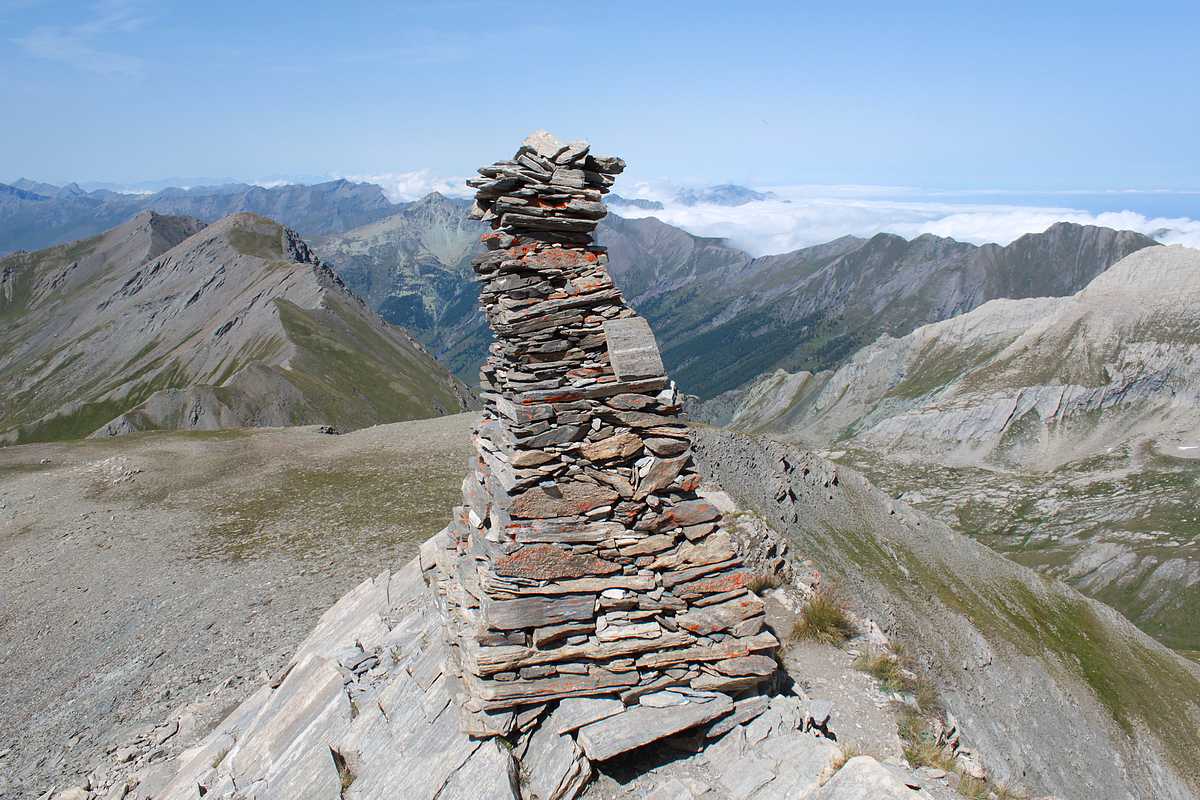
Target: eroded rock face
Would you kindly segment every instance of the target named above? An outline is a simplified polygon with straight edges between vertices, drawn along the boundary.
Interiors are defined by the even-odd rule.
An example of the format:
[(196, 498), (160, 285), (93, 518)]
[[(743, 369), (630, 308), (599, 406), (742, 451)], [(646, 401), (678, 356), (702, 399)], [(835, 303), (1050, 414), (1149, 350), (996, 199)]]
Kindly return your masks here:
[[(601, 199), (625, 165), (619, 158), (594, 156), (586, 142), (562, 143), (543, 130), (528, 138), (512, 159), (481, 168), (473, 214), (494, 228), (481, 237), (488, 250), (475, 260), (484, 311), (497, 338), (480, 373), (485, 413), (475, 432), (476, 454), (452, 523), (433, 542), (447, 604), (448, 630), (462, 677), (467, 730), (478, 735), (511, 733), (525, 709), (567, 698), (617, 698), (623, 711), (581, 727), (577, 740), (593, 761), (605, 759), (726, 713), (732, 699), (766, 680), (777, 639), (764, 628), (764, 611), (715, 506), (695, 494), (699, 484), (675, 386), (669, 382), (650, 326), (630, 309), (608, 275), (606, 249), (593, 243), (592, 232), (606, 212)], [(639, 697), (670, 690), (679, 702), (671, 713), (639, 704)]]

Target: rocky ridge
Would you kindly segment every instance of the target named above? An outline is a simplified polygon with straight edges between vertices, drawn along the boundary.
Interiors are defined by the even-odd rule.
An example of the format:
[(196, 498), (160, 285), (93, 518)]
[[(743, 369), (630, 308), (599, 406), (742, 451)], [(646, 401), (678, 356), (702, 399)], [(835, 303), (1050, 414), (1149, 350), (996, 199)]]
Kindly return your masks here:
[[(1200, 251), (1174, 246), (1143, 249), (1123, 259), (1071, 297), (994, 301), (954, 319), (925, 326), (902, 338), (882, 337), (836, 372), (809, 376), (776, 374), (732, 415), (731, 424), (745, 429), (782, 431), (811, 443), (855, 441), (891, 454), (919, 453), (950, 463), (1049, 468), (1099, 452), (1127, 436), (1190, 432), (1200, 421), (1194, 413), (1199, 381), (1192, 371), (1197, 348), (1195, 303), (1200, 297)], [(771, 400), (772, 406), (754, 402), (755, 394)]]
[(208, 226), (192, 219), (144, 213), (101, 236), (35, 253), (19, 253), (0, 260), (0, 387), (0, 442), (10, 443), (124, 433), (151, 428), (210, 429), (220, 427), (323, 423), (349, 428), (391, 420), (458, 412), (474, 403), (469, 392), (403, 331), (381, 322), (292, 230), (253, 214), (237, 214)]
[[(219, 700), (219, 689), (112, 754), (114, 764), (96, 770), (97, 782), (44, 794), (45, 800), (197, 800), (202, 797), (255, 800), (364, 800), (402, 795), (420, 800), (491, 798), (514, 800), (673, 798), (677, 800), (863, 800), (958, 800), (945, 771), (905, 767), (901, 761), (848, 756), (836, 743), (830, 702), (794, 694), (759, 695), (737, 706), (710, 700), (648, 702), (627, 708), (617, 699), (571, 698), (525, 710), (508, 738), (467, 736), (459, 730), (461, 689), (452, 668), (454, 653), (445, 640), (436, 539), (430, 539), (418, 559), (360, 584), (330, 608), (275, 678), (259, 687), (204, 735), (196, 736), (190, 717)], [(607, 742), (612, 746), (657, 734), (667, 743), (593, 765), (579, 750)], [(625, 716), (646, 725), (614, 740), (611, 728)], [(147, 755), (171, 750), (171, 758), (147, 759)]]
[[(1194, 797), (1195, 785), (1173, 783), (1172, 770), (1187, 770), (1196, 745), (1198, 668), (1170, 655), (1109, 611), (988, 551), (874, 489), (852, 470), (777, 443), (720, 431), (691, 430), (694, 451), (703, 471), (720, 479), (738, 505), (705, 491), (729, 523), (762, 522), (792, 545), (796, 591), (815, 581), (839, 583), (862, 615), (874, 619), (937, 685), (955, 721), (939, 737), (982, 758), (993, 794), (1023, 786), (1017, 797), (1052, 792), (1063, 798)], [(247, 638), (240, 666), (222, 631), (243, 631), (240, 622), (219, 617), (220, 633), (202, 629), (174, 644), (169, 624), (156, 639), (170, 654), (153, 661), (157, 676), (184, 674), (163, 697), (154, 681), (155, 711), (123, 729), (89, 728), (85, 736), (101, 742), (94, 768), (46, 773), (39, 789), (15, 796), (33, 798), (53, 780), (62, 798), (157, 798), (188, 762), (209, 785), (233, 773), (242, 798), (271, 796), (270, 783), (287, 786), (289, 769), (312, 767), (312, 790), (290, 798), (380, 797), (361, 776), (391, 772), (413, 798), (434, 798), (442, 785), (462, 786), (438, 753), (469, 755), (476, 796), (507, 797), (507, 770), (479, 771), (493, 753), (475, 754), (471, 741), (438, 742), (458, 725), (458, 710), (443, 700), (446, 677), (423, 672), (428, 650), (445, 642), (424, 637), (438, 611), (436, 543), (425, 545), (426, 559), (367, 580), (327, 612), (297, 655), (325, 662), (342, 676), (344, 703), (324, 683), (330, 673), (311, 665), (299, 674), (294, 645), (279, 639), (277, 628), (303, 632), (316, 622), (316, 612), (298, 629), (287, 608), (333, 562), (303, 551), (307, 514), (293, 519), (295, 541), (258, 543), (259, 558), (304, 552), (305, 578), (271, 562), (242, 577), (246, 591), (218, 591), (223, 603), (252, 609), (256, 628), (288, 648), (266, 662), (254, 635)], [(411, 467), (412, 447), (437, 453), (439, 487), (403, 531), (371, 544), (360, 529), (379, 520), (336, 503), (340, 521), (324, 518), (322, 495), (289, 482), (280, 488), (318, 517), (320, 546), (336, 559), (339, 581), (363, 571), (346, 544), (369, 551), (372, 572), (409, 558), (421, 529), (430, 530), (459, 493), (453, 467), (465, 453), (472, 416), (382, 426), (334, 438), (306, 428), (250, 431), (233, 438), (164, 432), (137, 438), (11, 448), (0, 452), (0, 468), (22, 476), (0, 501), (17, 512), (15, 545), (36, 549), (43, 540), (78, 569), (68, 585), (85, 588), (97, 578), (87, 559), (105, 552), (89, 534), (60, 540), (60, 522), (76, 517), (60, 491), (125, 454), (128, 461), (102, 496), (83, 481), (77, 489), (116, 531), (147, 531), (131, 548), (159, 549), (160, 586), (208, 586), (191, 560), (171, 563), (150, 516), (159, 510), (136, 498), (167, 480), (189, 493), (176, 503), (189, 519), (170, 519), (161, 532), (202, 538), (205, 511), (229, 506), (233, 494), (261, 494), (228, 466), (244, 462), (244, 444), (286, 446), (255, 472), (288, 471), (318, 452), (317, 474), (339, 474), (327, 457), (334, 451), (355, 461), (371, 452), (387, 475), (353, 474), (357, 502), (369, 507), (422, 492), (429, 465)], [(843, 651), (788, 641), (766, 712), (709, 739), (704, 725), (593, 766), (596, 775), (583, 791), (586, 800), (643, 800), (647, 797), (716, 800), (774, 797), (953, 799), (954, 771), (902, 766), (889, 714), (912, 699), (871, 688), (862, 672), (844, 673), (854, 653), (888, 645), (868, 619), (861, 619), (864, 634)], [(544, 733), (509, 751), (523, 797), (531, 797), (534, 773), (545, 783), (570, 773), (573, 735), (550, 737)], [(170, 467), (181, 448), (205, 460), (227, 488), (201, 498)], [(763, 592), (769, 627), (786, 632), (800, 604), (788, 585)], [(43, 754), (23, 732), (38, 731), (45, 722), (35, 714), (1, 763), (16, 767)], [(137, 604), (140, 625), (158, 628), (177, 607)], [(49, 627), (72, 634), (100, 621), (55, 615)], [(748, 564), (775, 554), (734, 531)], [(215, 636), (225, 654), (224, 666), (212, 670), (206, 650)], [(24, 495), (35, 492), (63, 513), (52, 520)], [(53, 765), (56, 747), (74, 753), (79, 745), (43, 739)], [(19, 532), (40, 518), (45, 529), (36, 542)], [(274, 574), (272, 592), (258, 597), (262, 571)], [(72, 691), (89, 692), (98, 678), (83, 674)], [(57, 675), (30, 673), (25, 692)], [(373, 711), (375, 696), (393, 718), (386, 726)], [(262, 695), (240, 715), (230, 711), (257, 691)], [(231, 565), (212, 562), (209, 573), (225, 579)], [(989, 794), (962, 777), (966, 797)], [(230, 686), (219, 678), (235, 672), (251, 682)], [(45, 586), (39, 596), (62, 598), (59, 587)], [(185, 781), (184, 797), (199, 798), (201, 790)], [(202, 682), (185, 679), (194, 670), (209, 674)], [(135, 631), (124, 632), (136, 657)], [(79, 719), (66, 707), (64, 727)], [(275, 675), (252, 678), (263, 667)]]
[(938, 690), (941, 702), (998, 783), (1072, 799), (1139, 800), (1150, 797), (1189, 800), (1200, 794), (1200, 775), (1195, 757), (1200, 748), (1200, 667), (1153, 640), (1108, 606), (1085, 597), (1063, 583), (1025, 568), (876, 488), (855, 470), (779, 441), (712, 428), (692, 428), (693, 450), (702, 470), (723, 485), (745, 510), (760, 513), (765, 521), (814, 562), (856, 610), (878, 623), (886, 637), (905, 649)]

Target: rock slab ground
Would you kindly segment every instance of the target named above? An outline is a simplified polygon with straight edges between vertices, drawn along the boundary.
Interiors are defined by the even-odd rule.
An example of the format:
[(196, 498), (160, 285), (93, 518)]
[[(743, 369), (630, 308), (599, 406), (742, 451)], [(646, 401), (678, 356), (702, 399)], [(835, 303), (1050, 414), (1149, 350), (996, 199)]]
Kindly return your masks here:
[[(847, 761), (836, 743), (802, 731), (805, 714), (800, 699), (782, 694), (763, 699), (763, 714), (725, 726), (703, 725), (733, 715), (733, 704), (719, 695), (700, 702), (681, 697), (670, 706), (636, 705), (628, 709), (607, 708), (603, 699), (567, 700), (543, 716), (531, 715), (524, 721), (533, 731), (510, 746), (462, 733), (454, 700), (455, 678), (444, 670), (448, 655), (436, 575), (415, 559), (401, 569), (363, 582), (327, 611), (276, 680), (259, 688), (203, 739), (130, 788), (129, 796), (157, 800), (362, 800), (400, 796), (417, 800), (488, 797), (528, 800), (653, 797), (716, 800), (768, 800), (813, 797), (841, 800), (875, 797), (947, 798), (944, 785), (864, 756)], [(623, 714), (636, 716), (650, 735), (691, 731), (668, 748), (636, 750), (631, 759), (612, 759), (634, 748), (620, 741), (606, 750), (597, 745), (611, 743), (609, 723)], [(626, 736), (628, 727), (611, 729)]]

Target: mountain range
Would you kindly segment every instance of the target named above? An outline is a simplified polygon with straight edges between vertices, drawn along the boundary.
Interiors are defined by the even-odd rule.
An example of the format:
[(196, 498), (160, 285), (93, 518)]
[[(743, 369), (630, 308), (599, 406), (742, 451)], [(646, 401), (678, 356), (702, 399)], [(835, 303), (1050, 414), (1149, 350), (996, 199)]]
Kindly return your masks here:
[[(882, 334), (903, 335), (923, 324), (953, 317), (996, 297), (1058, 296), (1073, 293), (1125, 255), (1156, 242), (1138, 233), (1062, 223), (1004, 246), (980, 246), (928, 235), (911, 241), (884, 233), (867, 240), (850, 237), (784, 254), (754, 258), (721, 239), (696, 236), (651, 217), (628, 219), (610, 213), (598, 229), (598, 240), (609, 248), (611, 273), (629, 302), (652, 322), (668, 367), (684, 391), (709, 399), (775, 370), (819, 370), (835, 367)], [(466, 203), (433, 194), (363, 228), (319, 238), (314, 245), (361, 295), (388, 320), (411, 329), (464, 381), (473, 382), (490, 338), (476, 304), (469, 262), (482, 226), (464, 219)]]
[[(1163, 462), (1117, 428), (1062, 422), (1051, 432), (1027, 414), (1019, 426), (1003, 419), (1015, 402), (1040, 414), (1065, 396), (1061, 385), (1032, 389), (1013, 376), (1035, 363), (1053, 375), (1092, 371), (1073, 383), (1089, 387), (1067, 398), (1081, 407), (1174, 391), (1159, 375), (1128, 372), (1143, 354), (1117, 345), (1138, 340), (1132, 330), (1102, 337), (1095, 326), (1057, 328), (1018, 365), (1001, 369), (989, 360), (1053, 309), (1131, 253), (1158, 248), (1152, 239), (1133, 232), (1061, 223), (1003, 246), (970, 244), (928, 235), (909, 241), (897, 236), (846, 237), (790, 253), (754, 258), (723, 240), (696, 236), (651, 217), (628, 219), (611, 213), (598, 228), (598, 239), (609, 248), (611, 274), (627, 299), (653, 326), (668, 369), (684, 391), (705, 399), (696, 412), (706, 419), (845, 451), (845, 459), (882, 485), (926, 499), (926, 509), (1033, 566), (1053, 570), (1121, 609), (1149, 631), (1178, 647), (1200, 649), (1200, 639), (1184, 631), (1192, 608), (1191, 554), (1177, 560), (1176, 546), (1192, 547), (1190, 535), (1178, 540), (1151, 531), (1192, 529), (1177, 504), (1190, 485), (1191, 462)], [(483, 225), (468, 219), (466, 202), (434, 193), (414, 203), (390, 204), (378, 188), (344, 183), (273, 189), (171, 190), (141, 197), (141, 202), (223, 205), (267, 201), (284, 219), (304, 219), (341, 196), (342, 215), (320, 222), (334, 230), (310, 239), (327, 279), (416, 340), (466, 385), (474, 384), (491, 339), (479, 306), (471, 263)], [(231, 378), (197, 369), (169, 382), (158, 364), (155, 380), (116, 391), (104, 384), (77, 398), (78, 385), (60, 382), (70, 369), (45, 383), (15, 383), (1, 420), (7, 441), (185, 424), (217, 425), (223, 419), (262, 424), (334, 419), (329, 413), (267, 412), (253, 401), (222, 405), (204, 388)], [(452, 388), (399, 414), (368, 404), (337, 420), (345, 428), (463, 407), (471, 402), (464, 388), (441, 374), (428, 385)], [(65, 227), (96, 224), (87, 209), (104, 194), (23, 182), (9, 193), (42, 196), (54, 189)], [(1071, 482), (1102, 477), (1108, 468), (1120, 471), (1129, 502), (1121, 513), (1097, 510), (1092, 498), (1105, 492), (1079, 489)], [(6, 259), (5, 294), (18, 293), (21, 263), (71, 263), (54, 250)], [(1096, 456), (1093, 445), (1110, 441), (1116, 451), (1101, 470), (1078, 466)], [(1035, 495), (1049, 473), (1064, 483), (1055, 502)], [(1187, 330), (1189, 321), (1162, 315), (1142, 327)], [(38, 398), (56, 398), (66, 389), (82, 411), (52, 407)], [(182, 424), (180, 407), (191, 399), (206, 412)], [(1132, 382), (1107, 385), (1101, 379), (1115, 369), (1130, 373)], [(159, 254), (182, 242), (159, 232)], [(96, 373), (115, 379), (122, 365), (105, 364)], [(1014, 519), (1007, 498), (1021, 498), (1022, 517)], [(131, 274), (148, 254), (120, 261)], [(191, 235), (200, 222), (175, 222)], [(24, 335), (18, 329), (4, 334), (14, 344)], [(1150, 409), (1144, 428), (1159, 431)], [(9, 221), (0, 216), (0, 234), (9, 235)], [(426, 374), (437, 375), (442, 367), (425, 363)], [(224, 256), (247, 257), (230, 246)]]
[(92, 236), (122, 224), (141, 211), (149, 210), (168, 215), (186, 215), (208, 222), (245, 210), (267, 216), (309, 237), (350, 229), (390, 214), (394, 208), (377, 185), (339, 180), (311, 185), (289, 185), (267, 188), (240, 183), (187, 189), (169, 188), (147, 194), (127, 194), (102, 189), (86, 192), (75, 183), (59, 186), (22, 179), (10, 184), (0, 184), (0, 256), (16, 250), (35, 250)]
[[(1070, 295), (1124, 255), (1156, 242), (1138, 233), (1062, 223), (1004, 246), (971, 244), (925, 234), (911, 241), (887, 233), (864, 239), (849, 237), (783, 254), (754, 258), (721, 239), (695, 236), (652, 217), (628, 219), (610, 213), (597, 236), (610, 249), (612, 274), (631, 304), (653, 323), (666, 364), (684, 391), (709, 400), (777, 369), (818, 371), (835, 367), (882, 334), (901, 336), (923, 324), (954, 317), (991, 299)], [(264, 214), (304, 234), (337, 272), (386, 320), (408, 328), (465, 382), (474, 383), (490, 338), (478, 309), (468, 257), (478, 250), (481, 225), (466, 218), (468, 203), (434, 193), (412, 203), (391, 204), (378, 186), (340, 181), (309, 186), (167, 189), (152, 195), (128, 195), (20, 181), (0, 193), (0, 252), (36, 238), (42, 247), (108, 229), (145, 208), (210, 221), (242, 209)], [(754, 193), (741, 187), (722, 186), (692, 193), (730, 202)]]
[(1200, 251), (1177, 246), (1138, 249), (1071, 296), (993, 300), (961, 316), (921, 327), (903, 337), (882, 336), (835, 370), (816, 373), (778, 371), (757, 380), (718, 420), (737, 428), (836, 449), (840, 458), (1022, 562), (1056, 574), (1116, 607), (1164, 641), (1183, 649), (1200, 650), (1200, 636), (1193, 621), (1200, 606), (1200, 526), (1192, 502), (1200, 477), (1200, 269)]
[(258, 215), (242, 212), (208, 226), (196, 219), (145, 212), (101, 235), (32, 253), (18, 253), (0, 260), (0, 442), (11, 443), (116, 434), (155, 428), (206, 428), (323, 423), (344, 428), (458, 412), (473, 405), (473, 396), (409, 335), (377, 318), (293, 231)]
[[(794, 550), (875, 607), (883, 626), (911, 630), (924, 668), (937, 675), (950, 706), (989, 748), (1017, 764), (1032, 757), (1041, 780), (1065, 787), (1082, 772), (1104, 786), (1174, 784), (1176, 772), (1194, 783), (1196, 666), (1150, 642), (1115, 614), (1052, 579), (1057, 578), (1116, 609), (1169, 648), (1200, 655), (1200, 518), (1194, 506), (1200, 466), (1200, 251), (1161, 245), (1138, 233), (1061, 223), (1003, 246), (968, 244), (936, 236), (844, 238), (789, 253), (755, 258), (720, 239), (695, 236), (652, 217), (629, 219), (611, 213), (598, 228), (616, 285), (653, 327), (669, 372), (693, 396), (698, 415), (757, 437), (710, 429), (694, 432), (704, 470), (742, 497), (764, 525), (789, 532)], [(0, 445), (117, 436), (151, 430), (326, 425), (344, 430), (477, 408), (470, 388), (490, 342), (471, 265), (484, 226), (467, 218), (467, 203), (437, 194), (395, 205), (376, 186), (344, 182), (270, 189), (237, 185), (132, 195), (23, 181), (0, 186), (0, 247), (28, 242), (0, 260)], [(1051, 744), (1059, 762), (1025, 744), (1064, 737), (1062, 709), (1083, 709), (1100, 738)], [(706, 203), (750, 202), (741, 187), (714, 187)], [(990, 546), (1016, 565), (950, 534), (941, 522)], [(1028, 721), (1042, 736), (1013, 737), (1014, 720)], [(770, 438), (821, 449), (812, 455)]]

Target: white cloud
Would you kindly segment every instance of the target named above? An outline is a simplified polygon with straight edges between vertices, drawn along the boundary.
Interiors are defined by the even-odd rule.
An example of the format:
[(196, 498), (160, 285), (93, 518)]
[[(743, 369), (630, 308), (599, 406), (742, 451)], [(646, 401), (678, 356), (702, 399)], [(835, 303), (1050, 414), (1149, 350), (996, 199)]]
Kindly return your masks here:
[[(624, 196), (658, 200), (666, 206), (661, 210), (645, 210), (628, 207), (617, 207), (616, 213), (630, 217), (655, 217), (697, 235), (726, 238), (754, 255), (776, 254), (831, 240), (847, 234), (868, 237), (884, 231), (911, 238), (927, 233), (970, 242), (1007, 244), (1023, 234), (1042, 231), (1056, 222), (1064, 221), (1138, 231), (1168, 243), (1200, 247), (1200, 219), (1152, 217), (1134, 211), (1094, 212), (1070, 207), (954, 201), (947, 196), (962, 198), (973, 194), (1003, 195), (1009, 192), (931, 192), (909, 187), (827, 186), (760, 187), (773, 191), (780, 199), (730, 206), (708, 205), (682, 206), (672, 201), (674, 190), (671, 185), (640, 182), (616, 191)], [(1075, 194), (1102, 194), (1095, 192), (1060, 192), (1065, 198)]]
[(93, 17), (85, 22), (68, 26), (40, 26), (14, 41), (32, 56), (62, 62), (83, 70), (107, 76), (137, 77), (142, 71), (142, 59), (102, 47), (97, 44), (114, 35), (131, 33), (139, 29), (145, 21), (136, 4), (127, 0), (106, 0), (93, 6)]
[(401, 202), (419, 199), (435, 191), (447, 196), (470, 197), (474, 192), (464, 184), (465, 178), (457, 177), (439, 177), (427, 169), (407, 172), (393, 172), (370, 175), (349, 175), (345, 176), (349, 181), (377, 183), (383, 190), (386, 197), (393, 202)]

